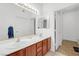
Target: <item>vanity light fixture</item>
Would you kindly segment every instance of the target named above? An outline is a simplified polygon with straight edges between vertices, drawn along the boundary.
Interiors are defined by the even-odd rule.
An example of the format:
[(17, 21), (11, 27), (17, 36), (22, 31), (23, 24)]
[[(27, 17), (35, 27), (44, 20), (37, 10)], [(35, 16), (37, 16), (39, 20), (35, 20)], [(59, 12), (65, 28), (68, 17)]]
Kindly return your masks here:
[(38, 9), (34, 8), (32, 5), (25, 3), (16, 3), (16, 5), (20, 7), (29, 11), (37, 15), (39, 15), (39, 13)]

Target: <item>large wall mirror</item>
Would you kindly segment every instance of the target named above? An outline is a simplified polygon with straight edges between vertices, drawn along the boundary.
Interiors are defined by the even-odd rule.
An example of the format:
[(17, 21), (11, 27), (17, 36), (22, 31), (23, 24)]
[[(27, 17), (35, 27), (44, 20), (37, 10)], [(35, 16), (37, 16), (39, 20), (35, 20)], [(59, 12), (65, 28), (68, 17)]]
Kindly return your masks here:
[[(0, 3), (0, 9), (1, 7), (0, 12), (0, 41), (3, 40), (9, 39), (8, 33), (10, 34), (12, 34), (14, 31), (14, 37), (12, 36), (9, 37), (15, 38), (23, 36), (31, 35), (35, 34), (35, 21), (36, 15), (29, 11), (15, 5), (15, 4), (10, 3), (4, 4), (6, 3), (2, 3), (1, 5)], [(8, 30), (8, 29), (11, 25), (13, 29), (13, 32), (10, 28), (9, 33)]]

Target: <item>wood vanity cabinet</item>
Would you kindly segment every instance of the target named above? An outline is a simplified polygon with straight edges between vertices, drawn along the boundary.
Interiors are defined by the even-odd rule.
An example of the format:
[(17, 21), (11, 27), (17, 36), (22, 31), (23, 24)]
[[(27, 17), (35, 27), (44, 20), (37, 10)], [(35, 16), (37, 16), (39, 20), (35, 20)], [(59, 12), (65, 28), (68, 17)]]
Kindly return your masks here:
[(50, 50), (51, 46), (51, 38), (49, 38), (51, 37), (47, 38), (43, 40), (32, 45), (27, 47), (15, 52), (8, 55), (6, 56), (43, 56), (44, 55)]
[(26, 48), (26, 56), (36, 56), (36, 44), (34, 44)]
[(41, 41), (36, 44), (37, 51), (36, 49), (37, 54), (35, 55), (39, 56), (42, 56), (43, 54), (43, 50), (41, 49), (43, 49), (42, 45), (42, 41)]
[(12, 53), (6, 56), (26, 56), (26, 49), (24, 49), (26, 48), (22, 49), (13, 53)]
[(34, 44), (30, 46), (20, 50), (15, 52), (8, 55), (6, 56), (36, 56), (36, 44)]
[(42, 41), (43, 43), (43, 55), (45, 55), (48, 51), (48, 39), (46, 39)]

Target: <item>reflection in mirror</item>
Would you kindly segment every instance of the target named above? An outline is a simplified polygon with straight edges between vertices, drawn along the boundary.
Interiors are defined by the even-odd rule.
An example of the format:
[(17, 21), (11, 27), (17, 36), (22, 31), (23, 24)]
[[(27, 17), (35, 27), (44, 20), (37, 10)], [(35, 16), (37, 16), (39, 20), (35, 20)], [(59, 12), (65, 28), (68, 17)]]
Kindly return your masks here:
[(43, 17), (42, 17), (38, 19), (38, 29), (45, 29), (49, 28), (49, 26), (50, 20)]
[(47, 28), (47, 20), (45, 18), (43, 21), (43, 28)]
[(9, 26), (8, 29), (8, 38), (14, 38), (14, 33), (13, 26)]
[[(1, 14), (0, 21), (0, 41), (4, 40), (8, 40), (8, 39), (13, 37), (14, 38), (26, 36), (33, 35), (35, 34), (35, 20), (32, 19), (35, 19), (37, 15), (32, 13), (32, 12), (26, 10), (11, 3), (6, 3), (8, 4), (3, 3), (5, 4), (0, 4), (0, 9), (1, 7), (0, 12), (0, 16)], [(12, 34), (13, 35), (9, 34), (12, 33), (12, 30), (8, 30), (9, 25), (10, 26), (12, 26), (14, 30), (13, 33), (14, 31), (14, 35)], [(11, 36), (10, 37), (10, 35), (11, 35)]]

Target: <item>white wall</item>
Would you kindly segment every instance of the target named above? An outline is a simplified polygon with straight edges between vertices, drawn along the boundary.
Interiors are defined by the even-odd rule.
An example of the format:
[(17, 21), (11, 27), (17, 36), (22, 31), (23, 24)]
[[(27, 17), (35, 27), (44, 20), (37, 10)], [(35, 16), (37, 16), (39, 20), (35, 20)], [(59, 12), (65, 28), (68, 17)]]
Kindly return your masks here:
[(54, 14), (52, 12), (60, 10), (67, 7), (74, 4), (70, 3), (44, 3), (43, 6), (43, 15), (45, 15)]
[(78, 10), (74, 10), (74, 11), (67, 12), (63, 14), (63, 39), (68, 40), (76, 41), (79, 40), (79, 11)]
[(17, 5), (11, 4), (3, 3), (5, 4), (0, 4), (0, 40), (3, 40), (8, 39), (7, 32), (8, 34), (8, 28), (9, 26), (13, 26), (14, 28), (14, 33), (15, 31), (14, 35), (15, 33), (15, 37), (20, 36), (32, 34), (34, 33), (34, 29), (33, 31), (34, 27), (34, 24), (33, 26), (34, 22), (33, 20), (30, 20), (33, 16), (34, 18), (33, 14), (27, 11), (26, 11), (23, 13), (21, 8), (16, 6)]

